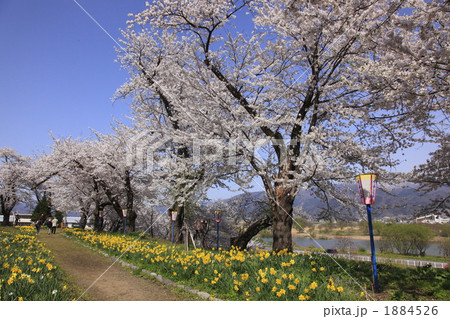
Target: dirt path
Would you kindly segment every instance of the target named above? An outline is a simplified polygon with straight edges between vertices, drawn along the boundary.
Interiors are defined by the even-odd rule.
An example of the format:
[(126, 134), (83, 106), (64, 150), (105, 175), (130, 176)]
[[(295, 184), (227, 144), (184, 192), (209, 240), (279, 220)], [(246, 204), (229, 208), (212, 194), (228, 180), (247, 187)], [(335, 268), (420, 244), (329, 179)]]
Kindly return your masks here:
[[(160, 301), (167, 300), (171, 301), (180, 300), (192, 300), (187, 297), (179, 296), (158, 282), (146, 279), (132, 275), (131, 272), (116, 264), (106, 271), (112, 264), (112, 260), (106, 257), (95, 253), (61, 234), (48, 235), (45, 231), (38, 235), (38, 239), (46, 244), (47, 248), (51, 250), (55, 258), (55, 262), (66, 271), (72, 284), (77, 287), (83, 292), (89, 289), (79, 300), (123, 301)], [(95, 282), (95, 284), (90, 288), (89, 287)]]

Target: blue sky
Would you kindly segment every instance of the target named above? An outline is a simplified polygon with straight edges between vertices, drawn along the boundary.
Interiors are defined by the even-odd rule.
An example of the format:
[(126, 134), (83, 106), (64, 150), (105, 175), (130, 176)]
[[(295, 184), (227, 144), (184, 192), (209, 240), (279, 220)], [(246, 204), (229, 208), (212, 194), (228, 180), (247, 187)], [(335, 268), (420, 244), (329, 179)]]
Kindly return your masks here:
[[(120, 69), (120, 64), (114, 62), (116, 57), (115, 44), (76, 4), (73, 0), (1, 0), (0, 5), (0, 36), (2, 43), (0, 53), (0, 147), (11, 147), (21, 154), (29, 155), (52, 144), (49, 134), (51, 130), (55, 136), (90, 136), (90, 128), (106, 133), (110, 131), (110, 124), (114, 118), (121, 119), (130, 111), (126, 102), (111, 102), (115, 90), (126, 81), (127, 73)], [(115, 39), (120, 37), (120, 28), (126, 28), (127, 13), (137, 13), (145, 7), (145, 0), (77, 0)]]
[[(53, 143), (49, 135), (50, 130), (57, 137), (87, 137), (91, 135), (90, 127), (103, 133), (110, 133), (110, 124), (114, 118), (124, 120), (129, 111), (127, 101), (111, 102), (114, 92), (126, 81), (127, 75), (115, 61), (117, 55), (115, 49), (116, 44), (100, 27), (93, 22), (73, 0), (0, 0), (0, 38), (2, 42), (0, 53), (0, 147), (10, 147), (23, 155), (34, 155)], [(138, 13), (145, 8), (145, 0), (76, 0), (117, 40), (120, 36), (120, 29), (126, 28), (129, 13)], [(410, 170), (414, 164), (420, 163), (432, 148), (417, 148), (407, 152), (404, 159), (408, 158), (408, 162), (401, 166), (400, 170)], [(213, 198), (234, 195), (222, 190), (211, 190), (210, 194)]]

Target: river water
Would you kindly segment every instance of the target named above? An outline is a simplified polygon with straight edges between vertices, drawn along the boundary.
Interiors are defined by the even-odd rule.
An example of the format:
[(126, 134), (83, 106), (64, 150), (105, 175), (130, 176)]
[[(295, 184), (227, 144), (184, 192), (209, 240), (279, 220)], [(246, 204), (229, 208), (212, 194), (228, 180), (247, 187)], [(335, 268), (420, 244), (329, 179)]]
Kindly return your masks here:
[[(342, 247), (342, 244), (340, 244), (340, 239), (322, 239), (300, 238), (292, 238), (293, 242), (295, 242), (298, 246), (305, 247), (313, 246), (317, 248), (330, 249), (336, 249)], [(352, 244), (350, 248), (353, 250), (357, 250), (362, 247), (367, 251), (370, 252), (370, 240), (345, 239), (350, 241)], [(440, 250), (437, 243), (431, 243), (426, 251), (426, 255), (433, 255), (437, 256), (441, 255)], [(264, 242), (268, 242), (272, 241), (272, 238), (262, 238)], [(377, 246), (377, 241), (375, 241), (375, 247), (376, 251), (380, 251)]]

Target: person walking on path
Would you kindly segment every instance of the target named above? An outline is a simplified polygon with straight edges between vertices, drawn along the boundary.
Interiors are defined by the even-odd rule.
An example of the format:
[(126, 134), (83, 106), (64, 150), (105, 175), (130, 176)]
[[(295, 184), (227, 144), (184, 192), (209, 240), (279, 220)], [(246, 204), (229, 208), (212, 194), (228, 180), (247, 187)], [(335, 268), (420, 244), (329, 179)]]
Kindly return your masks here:
[(58, 219), (56, 217), (52, 217), (54, 218), (51, 220), (52, 225), (51, 232), (52, 234), (56, 234), (56, 230), (58, 222)]
[(45, 225), (46, 225), (48, 230), (48, 234), (51, 234), (52, 222), (50, 217), (46, 220)]
[(39, 220), (36, 221), (35, 226), (37, 234), (39, 234), (41, 226), (42, 226), (42, 222), (40, 218)]

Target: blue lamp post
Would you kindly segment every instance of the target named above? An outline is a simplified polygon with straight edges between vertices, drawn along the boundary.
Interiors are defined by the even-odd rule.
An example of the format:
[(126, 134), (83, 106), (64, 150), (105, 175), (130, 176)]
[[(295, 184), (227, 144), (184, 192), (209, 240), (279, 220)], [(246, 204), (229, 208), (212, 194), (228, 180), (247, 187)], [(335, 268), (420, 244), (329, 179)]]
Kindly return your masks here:
[(363, 174), (355, 177), (357, 182), (360, 195), (362, 203), (366, 205), (368, 221), (370, 239), (371, 251), (371, 256), (373, 272), (374, 291), (379, 293), (378, 275), (377, 270), (375, 248), (373, 233), (372, 221), (371, 214), (371, 206), (375, 201), (376, 187), (376, 183), (377, 175), (373, 174)]
[(104, 211), (100, 210), (98, 212), (98, 232), (101, 232), (102, 231), (103, 223), (103, 212)]
[(127, 209), (124, 209), (122, 210), (123, 214), (124, 230), (124, 234), (126, 234), (126, 230), (127, 218)]
[(222, 211), (220, 210), (215, 210), (215, 214), (216, 228), (217, 233), (216, 238), (217, 246), (217, 251), (219, 248), (219, 224), (221, 220)]
[(171, 242), (173, 245), (174, 241), (174, 233), (175, 223), (177, 215), (177, 211), (172, 211), (171, 213), (172, 227)]

